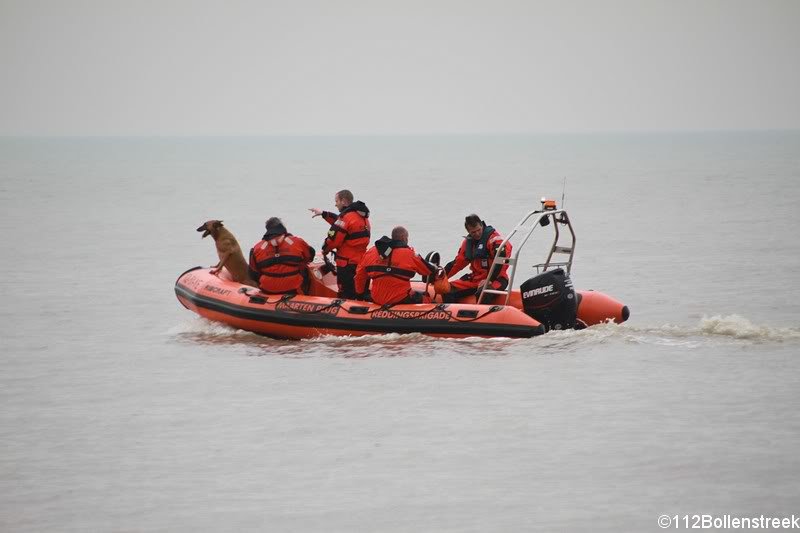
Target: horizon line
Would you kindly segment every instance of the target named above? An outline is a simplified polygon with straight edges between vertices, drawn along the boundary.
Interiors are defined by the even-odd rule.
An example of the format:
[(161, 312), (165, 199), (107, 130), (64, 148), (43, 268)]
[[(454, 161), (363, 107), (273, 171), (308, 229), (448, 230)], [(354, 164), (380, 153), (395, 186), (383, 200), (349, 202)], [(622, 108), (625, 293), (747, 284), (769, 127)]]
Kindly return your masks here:
[(444, 137), (506, 137), (551, 136), (610, 135), (648, 135), (681, 134), (734, 133), (755, 133), (800, 132), (800, 127), (772, 127), (770, 128), (746, 128), (724, 129), (718, 128), (696, 129), (673, 129), (655, 130), (643, 129), (621, 130), (595, 130), (533, 131), (455, 132), (399, 133), (288, 133), (284, 134), (272, 133), (244, 133), (240, 134), (230, 133), (212, 134), (208, 133), (130, 134), (113, 133), (109, 134), (52, 134), (22, 133), (0, 134), (0, 139), (142, 139), (165, 138), (211, 139), (303, 138), (421, 138)]

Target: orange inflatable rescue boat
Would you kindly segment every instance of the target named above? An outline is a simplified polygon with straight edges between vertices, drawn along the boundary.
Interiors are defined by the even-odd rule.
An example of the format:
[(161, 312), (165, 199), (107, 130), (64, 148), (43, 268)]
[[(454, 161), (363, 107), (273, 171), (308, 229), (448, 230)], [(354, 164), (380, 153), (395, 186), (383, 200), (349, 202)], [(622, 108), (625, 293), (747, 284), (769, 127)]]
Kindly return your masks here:
[[(543, 200), (541, 209), (529, 212), (506, 238), (523, 237), (522, 243), (515, 247), (513, 257), (495, 257), (489, 271), (508, 263), (509, 287), (513, 284), (519, 252), (536, 227), (552, 225), (555, 237), (546, 261), (535, 266), (538, 274), (521, 284), (519, 290), (485, 290), (476, 297), (470, 297), (458, 303), (442, 303), (433, 286), (423, 281), (412, 282), (413, 289), (427, 292), (434, 299), (432, 304), (401, 304), (389, 306), (354, 300), (344, 300), (336, 298), (336, 279), (329, 264), (313, 263), (308, 268), (308, 290), (306, 295), (268, 295), (255, 288), (232, 281), (226, 269), (215, 275), (210, 268), (196, 267), (185, 272), (176, 281), (175, 290), (178, 300), (188, 309), (210, 320), (221, 322), (233, 327), (280, 339), (304, 339), (323, 335), (346, 336), (393, 333), (419, 333), (440, 337), (497, 337), (528, 338), (556, 329), (577, 329), (609, 321), (620, 323), (629, 318), (628, 306), (601, 292), (574, 290), (569, 276), (575, 247), (575, 234), (566, 211), (555, 209), (555, 202)], [(562, 228), (568, 229), (569, 242), (561, 244)], [(552, 261), (556, 254), (568, 255), (563, 262)], [(429, 259), (436, 261), (437, 254), (429, 254)]]

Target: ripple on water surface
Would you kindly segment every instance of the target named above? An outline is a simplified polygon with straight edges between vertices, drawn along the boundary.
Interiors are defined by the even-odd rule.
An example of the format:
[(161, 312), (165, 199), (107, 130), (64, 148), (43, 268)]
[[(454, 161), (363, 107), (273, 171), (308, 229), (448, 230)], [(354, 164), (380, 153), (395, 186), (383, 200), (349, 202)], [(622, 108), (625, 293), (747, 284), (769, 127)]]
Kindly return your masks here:
[(773, 343), (795, 343), (800, 341), (800, 328), (783, 328), (758, 325), (739, 315), (704, 317), (691, 326), (666, 324), (656, 326), (625, 324), (602, 324), (582, 330), (555, 331), (531, 339), (485, 338), (442, 339), (419, 334), (391, 334), (345, 337), (327, 335), (299, 341), (276, 340), (197, 317), (183, 322), (169, 329), (165, 334), (177, 342), (191, 344), (243, 347), (249, 355), (276, 355), (284, 357), (315, 357), (434, 356), (454, 353), (465, 356), (550, 355), (571, 353), (583, 349), (614, 343), (677, 347), (687, 349), (719, 346)]

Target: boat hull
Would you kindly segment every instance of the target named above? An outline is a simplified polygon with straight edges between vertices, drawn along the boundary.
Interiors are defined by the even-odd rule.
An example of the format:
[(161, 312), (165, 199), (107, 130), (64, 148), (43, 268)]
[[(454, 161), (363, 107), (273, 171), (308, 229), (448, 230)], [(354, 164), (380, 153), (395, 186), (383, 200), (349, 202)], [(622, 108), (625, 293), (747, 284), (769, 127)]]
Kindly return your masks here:
[[(227, 324), (233, 327), (280, 339), (304, 339), (323, 335), (342, 336), (356, 336), (391, 333), (419, 333), (439, 337), (461, 338), (466, 337), (496, 337), (529, 338), (546, 332), (544, 326), (514, 306), (463, 304), (412, 304), (387, 307), (361, 301), (343, 300), (328, 296), (306, 295), (297, 296), (267, 295), (253, 288), (232, 281), (224, 275), (213, 275), (209, 269), (198, 267), (182, 274), (176, 282), (175, 290), (178, 300), (187, 308), (208, 319)], [(322, 283), (323, 275), (313, 271), (312, 279), (316, 278)], [(312, 287), (312, 293), (321, 291)]]

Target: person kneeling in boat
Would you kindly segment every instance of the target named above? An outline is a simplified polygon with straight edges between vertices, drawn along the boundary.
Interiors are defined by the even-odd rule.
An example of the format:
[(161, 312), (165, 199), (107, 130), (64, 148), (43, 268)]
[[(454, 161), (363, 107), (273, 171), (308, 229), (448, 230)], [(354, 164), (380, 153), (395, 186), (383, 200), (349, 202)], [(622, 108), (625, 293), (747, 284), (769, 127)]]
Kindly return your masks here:
[(393, 228), (391, 238), (384, 236), (375, 242), (375, 246), (369, 249), (358, 266), (355, 279), (356, 290), (360, 299), (365, 299), (370, 279), (372, 283), (372, 298), (375, 303), (382, 305), (390, 305), (408, 303), (430, 303), (429, 295), (411, 290), (410, 281), (416, 272), (425, 277), (436, 273), (436, 267), (422, 259), (408, 243), (408, 231), (402, 226)]
[(251, 278), (258, 282), (260, 289), (264, 292), (270, 294), (292, 294), (305, 293), (302, 289), (308, 279), (307, 266), (314, 258), (315, 252), (302, 238), (288, 233), (281, 220), (275, 216), (266, 221), (266, 232), (261, 240), (251, 249), (249, 263), (249, 271)]
[(489, 281), (489, 288), (496, 290), (504, 290), (508, 285), (508, 279), (507, 275), (508, 265), (503, 265), (490, 275), (489, 269), (497, 253), (506, 257), (510, 256), (512, 247), (510, 243), (506, 243), (502, 250), (498, 250), (504, 239), (493, 227), (489, 226), (476, 214), (470, 214), (465, 219), (465, 227), (468, 233), (461, 245), (454, 260), (448, 263), (444, 269), (445, 275), (448, 279), (469, 265), (471, 272), (456, 280), (450, 282), (450, 292), (442, 296), (445, 302), (455, 302), (469, 296), (477, 295)]

